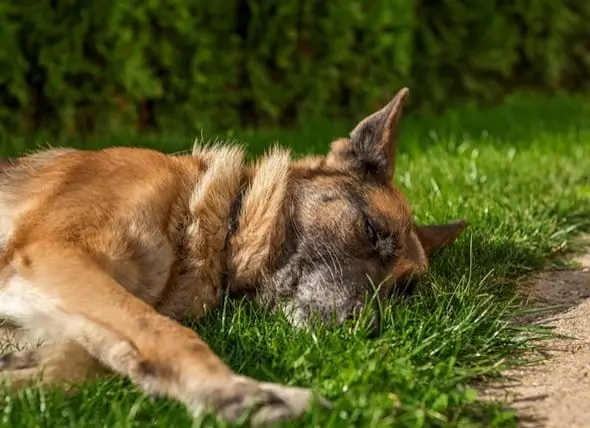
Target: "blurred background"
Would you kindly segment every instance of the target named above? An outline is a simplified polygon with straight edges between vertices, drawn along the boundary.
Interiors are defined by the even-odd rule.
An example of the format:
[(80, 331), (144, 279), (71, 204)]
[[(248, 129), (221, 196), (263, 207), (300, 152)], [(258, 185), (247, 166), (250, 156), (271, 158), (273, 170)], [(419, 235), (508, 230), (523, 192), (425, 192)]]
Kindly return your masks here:
[(177, 134), (225, 132), (229, 129), (289, 128), (318, 118), (344, 120), (360, 118), (387, 102), (398, 88), (409, 85), (412, 95), (407, 109), (417, 114), (438, 113), (454, 105), (492, 106), (515, 92), (553, 93), (563, 91), (582, 93), (590, 88), (590, 2), (575, 0), (327, 0), (224, 0), (3, 0), (0, 5), (0, 133), (4, 140), (16, 135), (44, 135), (53, 138), (82, 138), (92, 135), (123, 134), (142, 135), (172, 132)]

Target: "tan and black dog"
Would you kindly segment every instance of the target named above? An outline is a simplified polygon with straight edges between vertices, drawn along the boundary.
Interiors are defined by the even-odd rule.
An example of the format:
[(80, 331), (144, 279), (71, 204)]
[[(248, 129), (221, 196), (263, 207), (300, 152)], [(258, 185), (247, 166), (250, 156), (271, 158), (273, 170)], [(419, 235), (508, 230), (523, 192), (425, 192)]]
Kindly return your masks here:
[(243, 148), (229, 145), (195, 146), (192, 155), (174, 156), (146, 149), (118, 148), (90, 151), (63, 148), (46, 150), (25, 156), (6, 166), (0, 178), (0, 315), (43, 343), (40, 347), (6, 353), (0, 359), (1, 378), (15, 388), (42, 372), (43, 383), (67, 386), (104, 371), (128, 377), (146, 393), (171, 397), (182, 402), (193, 415), (208, 410), (225, 420), (234, 420), (255, 405), (252, 423), (294, 418), (306, 411), (314, 400), (310, 390), (263, 382), (236, 374), (191, 330), (178, 321), (202, 316), (207, 309), (219, 306), (224, 292), (250, 296), (266, 308), (283, 310), (294, 326), (306, 326), (312, 315), (329, 322), (340, 322), (358, 314), (375, 284), (381, 284), (377, 297), (387, 297), (404, 278), (424, 274), (430, 254), (455, 240), (465, 226), (464, 222), (424, 227), (413, 223), (411, 207), (393, 183), (398, 122), (408, 91), (405, 87), (382, 109), (361, 121), (347, 137), (333, 142), (328, 155), (293, 160), (286, 149), (274, 148), (252, 165), (246, 163)]

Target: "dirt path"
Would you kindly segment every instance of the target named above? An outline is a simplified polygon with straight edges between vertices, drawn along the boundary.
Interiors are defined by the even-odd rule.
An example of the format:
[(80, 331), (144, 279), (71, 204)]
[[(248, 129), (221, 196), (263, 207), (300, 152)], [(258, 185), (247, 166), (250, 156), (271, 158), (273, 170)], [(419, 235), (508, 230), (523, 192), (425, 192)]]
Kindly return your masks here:
[(566, 307), (567, 309), (541, 321), (543, 325), (550, 325), (555, 328), (555, 332), (573, 339), (554, 339), (546, 343), (546, 359), (525, 369), (513, 370), (507, 373), (510, 377), (510, 381), (494, 385), (490, 390), (486, 389), (483, 395), (503, 399), (518, 413), (521, 427), (570, 428), (590, 427), (590, 253), (575, 258), (582, 266), (580, 270), (566, 271), (551, 271), (541, 273), (526, 291), (534, 302)]

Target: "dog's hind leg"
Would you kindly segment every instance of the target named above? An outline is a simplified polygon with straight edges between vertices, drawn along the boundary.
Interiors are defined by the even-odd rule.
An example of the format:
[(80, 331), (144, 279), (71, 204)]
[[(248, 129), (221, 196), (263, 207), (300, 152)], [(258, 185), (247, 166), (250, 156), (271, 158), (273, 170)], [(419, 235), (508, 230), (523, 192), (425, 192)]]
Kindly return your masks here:
[(65, 342), (54, 344), (43, 344), (39, 346), (7, 352), (0, 356), (0, 383), (11, 389), (19, 389), (25, 386), (49, 386), (56, 385), (64, 388), (78, 385), (87, 380), (92, 380), (100, 375), (110, 373), (110, 371), (84, 349), (75, 342)]
[(143, 390), (154, 395), (164, 395), (182, 401), (194, 415), (209, 409), (226, 420), (236, 420), (254, 406), (253, 423), (297, 417), (310, 406), (313, 396), (310, 390), (260, 382), (236, 374), (217, 357), (194, 331), (159, 313), (124, 289), (89, 257), (77, 250), (38, 242), (13, 251), (9, 263), (13, 271), (0, 288), (0, 315), (9, 316), (29, 329), (41, 331), (44, 336), (62, 341), (74, 342), (103, 364), (114, 371), (128, 377)]

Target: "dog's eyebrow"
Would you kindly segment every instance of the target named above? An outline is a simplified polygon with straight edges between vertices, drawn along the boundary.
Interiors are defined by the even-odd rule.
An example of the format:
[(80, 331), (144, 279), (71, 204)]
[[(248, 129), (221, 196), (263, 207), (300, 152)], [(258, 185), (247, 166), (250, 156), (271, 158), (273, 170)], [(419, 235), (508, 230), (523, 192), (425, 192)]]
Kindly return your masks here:
[(358, 191), (355, 187), (353, 183), (346, 182), (343, 187), (346, 193), (347, 199), (352, 202), (353, 205), (360, 211), (364, 213), (368, 211), (369, 205), (367, 201)]
[(386, 236), (391, 234), (390, 228), (384, 225), (384, 223), (381, 219), (374, 215), (371, 209), (369, 201), (356, 189), (352, 183), (346, 183), (344, 186), (347, 196), (347, 198), (360, 213), (363, 218), (371, 222), (380, 236)]

